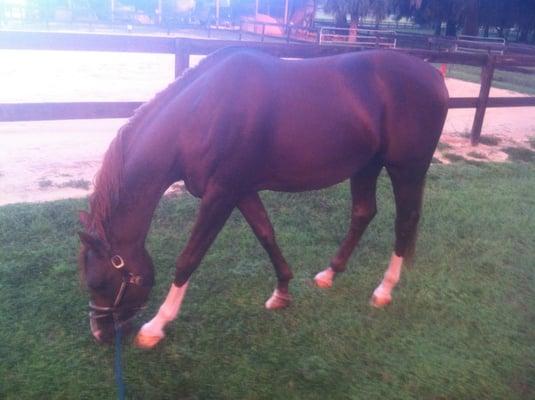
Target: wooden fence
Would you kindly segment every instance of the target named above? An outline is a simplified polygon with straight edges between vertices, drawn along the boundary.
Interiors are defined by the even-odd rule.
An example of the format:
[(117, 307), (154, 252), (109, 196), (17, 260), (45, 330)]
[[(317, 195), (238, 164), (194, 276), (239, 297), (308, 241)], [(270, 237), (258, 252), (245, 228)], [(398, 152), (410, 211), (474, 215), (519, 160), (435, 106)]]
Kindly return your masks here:
[[(175, 55), (175, 76), (179, 76), (188, 67), (191, 55), (206, 55), (218, 49), (229, 46), (237, 46), (258, 49), (279, 57), (306, 58), (365, 50), (357, 47), (321, 46), (316, 44), (215, 40), (146, 36), (89, 34), (81, 33), (27, 32), (0, 32), (0, 49), (14, 49), (127, 52), (162, 53)], [(481, 67), (481, 89), (478, 97), (456, 97), (450, 99), (449, 108), (476, 108), (471, 135), (472, 144), (476, 145), (479, 141), (485, 113), (487, 107), (512, 107), (535, 106), (535, 97), (488, 97), (495, 69), (516, 69), (521, 72), (534, 73), (528, 67), (535, 67), (535, 57), (524, 55), (505, 55), (444, 52), (421, 49), (397, 49), (391, 51), (401, 51), (434, 63), (462, 64)], [(67, 103), (0, 103), (0, 121), (24, 121), (74, 119), (125, 118), (131, 116), (133, 112), (141, 103), (137, 102), (71, 102)]]

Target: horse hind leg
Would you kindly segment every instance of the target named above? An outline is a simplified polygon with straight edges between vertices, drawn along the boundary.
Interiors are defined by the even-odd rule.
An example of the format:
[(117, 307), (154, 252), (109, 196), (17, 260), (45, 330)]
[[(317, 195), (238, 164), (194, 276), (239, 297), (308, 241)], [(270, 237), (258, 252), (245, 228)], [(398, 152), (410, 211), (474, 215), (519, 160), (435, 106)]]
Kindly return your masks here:
[(266, 301), (265, 306), (268, 309), (278, 309), (287, 307), (291, 302), (291, 297), (288, 290), (289, 281), (294, 277), (276, 242), (274, 230), (270, 221), (267, 212), (257, 192), (241, 198), (238, 204), (238, 208), (252, 229), (257, 238), (268, 254), (275, 269), (278, 281), (277, 286), (271, 297)]
[(336, 254), (332, 259), (329, 267), (316, 275), (314, 279), (317, 286), (321, 288), (328, 288), (332, 286), (334, 278), (336, 274), (344, 271), (349, 258), (360, 240), (365, 230), (374, 217), (377, 211), (376, 202), (376, 185), (378, 176), (383, 166), (379, 162), (375, 161), (353, 176), (350, 181), (352, 198), (352, 207), (350, 227), (347, 235)]
[(403, 262), (411, 262), (414, 255), (418, 224), (422, 205), (422, 200), (425, 181), (425, 174), (428, 166), (416, 168), (399, 168), (387, 167), (393, 186), (396, 208), (395, 235), (396, 236), (394, 253), (392, 255), (387, 269), (380, 284), (375, 290), (370, 301), (371, 305), (379, 308), (388, 305), (392, 299), (392, 291), (397, 284), (400, 278)]

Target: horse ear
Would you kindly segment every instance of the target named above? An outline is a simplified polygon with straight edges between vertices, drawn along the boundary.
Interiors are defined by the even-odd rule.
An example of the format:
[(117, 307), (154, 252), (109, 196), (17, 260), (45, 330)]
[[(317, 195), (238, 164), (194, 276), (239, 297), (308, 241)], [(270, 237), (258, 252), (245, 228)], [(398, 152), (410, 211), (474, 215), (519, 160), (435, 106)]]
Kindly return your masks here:
[(78, 234), (82, 244), (91, 249), (96, 253), (101, 256), (106, 256), (106, 247), (103, 241), (97, 237), (88, 233), (79, 230)]
[(85, 211), (79, 211), (78, 216), (79, 214), (79, 220), (85, 229), (88, 229), (90, 224), (90, 214)]

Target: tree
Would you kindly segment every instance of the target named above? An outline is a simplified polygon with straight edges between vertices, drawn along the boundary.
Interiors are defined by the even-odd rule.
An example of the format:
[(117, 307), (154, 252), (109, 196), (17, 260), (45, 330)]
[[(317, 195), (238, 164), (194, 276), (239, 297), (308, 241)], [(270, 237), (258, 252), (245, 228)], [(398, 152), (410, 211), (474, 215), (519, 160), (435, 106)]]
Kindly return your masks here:
[(515, 26), (519, 28), (520, 35), (519, 39), (523, 41), (535, 40), (535, 0), (401, 0), (392, 0), (392, 10), (398, 18), (403, 17), (413, 18), (419, 23), (425, 24), (434, 23), (437, 36), (441, 33), (441, 26), (444, 21), (447, 25), (447, 35), (455, 35), (458, 28), (462, 26), (464, 34), (477, 35), (481, 26), (484, 28), (485, 35), (488, 36), (490, 27), (495, 27), (499, 35), (504, 36), (504, 32), (508, 29)]
[(93, 12), (97, 19), (103, 21), (107, 21), (111, 19), (111, 8), (109, 0), (88, 0), (89, 7)]
[[(518, 39), (523, 42), (532, 41), (530, 42), (535, 43), (535, 0), (517, 0), (518, 7), (516, 8), (517, 14), (515, 19), (518, 25), (520, 34)], [(531, 35), (531, 41), (529, 36)]]
[(132, 6), (137, 10), (141, 11), (146, 14), (152, 16), (153, 16), (155, 11), (158, 7), (158, 0), (121, 0), (121, 3)]
[(391, 0), (326, 0), (324, 4), (324, 10), (329, 13), (332, 13), (335, 17), (336, 26), (344, 27), (347, 26), (347, 15), (350, 15), (351, 24), (356, 25), (361, 18), (367, 16), (374, 16), (377, 24), (387, 16), (391, 7)]
[(464, 8), (463, 17), (464, 22), (463, 25), (463, 34), (468, 35), (477, 36), (479, 32), (479, 16), (480, 0), (467, 0)]
[(344, 0), (326, 0), (324, 4), (324, 11), (328, 13), (333, 14), (335, 19), (335, 25), (338, 27), (347, 27), (347, 17), (349, 6), (348, 1)]
[(480, 22), (484, 29), (485, 36), (488, 36), (490, 27), (497, 27), (500, 34), (502, 31), (511, 24), (510, 0), (480, 0)]

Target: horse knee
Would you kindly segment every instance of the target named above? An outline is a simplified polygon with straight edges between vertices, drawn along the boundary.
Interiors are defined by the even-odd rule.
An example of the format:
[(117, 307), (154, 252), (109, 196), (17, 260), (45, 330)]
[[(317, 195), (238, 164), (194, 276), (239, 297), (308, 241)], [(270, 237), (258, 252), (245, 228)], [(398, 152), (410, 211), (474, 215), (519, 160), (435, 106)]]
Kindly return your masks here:
[(396, 220), (396, 254), (405, 257), (411, 257), (414, 251), (417, 229), (420, 218), (420, 212), (415, 210), (405, 215), (400, 216)]
[(353, 229), (356, 229), (362, 226), (367, 226), (373, 219), (377, 213), (377, 208), (374, 206), (367, 207), (359, 207), (354, 210), (352, 216), (352, 222), (351, 224)]
[(193, 273), (198, 263), (196, 257), (182, 256), (177, 260), (177, 264), (176, 266), (174, 283), (179, 287), (185, 284), (189, 279)]
[(276, 243), (273, 229), (270, 227), (262, 227), (256, 232), (258, 239), (262, 244), (263, 246), (267, 247), (271, 247), (275, 246)]
[(400, 231), (400, 233), (405, 234), (413, 230), (417, 226), (420, 219), (420, 211), (414, 210), (409, 213), (399, 216), (396, 220), (396, 229)]

